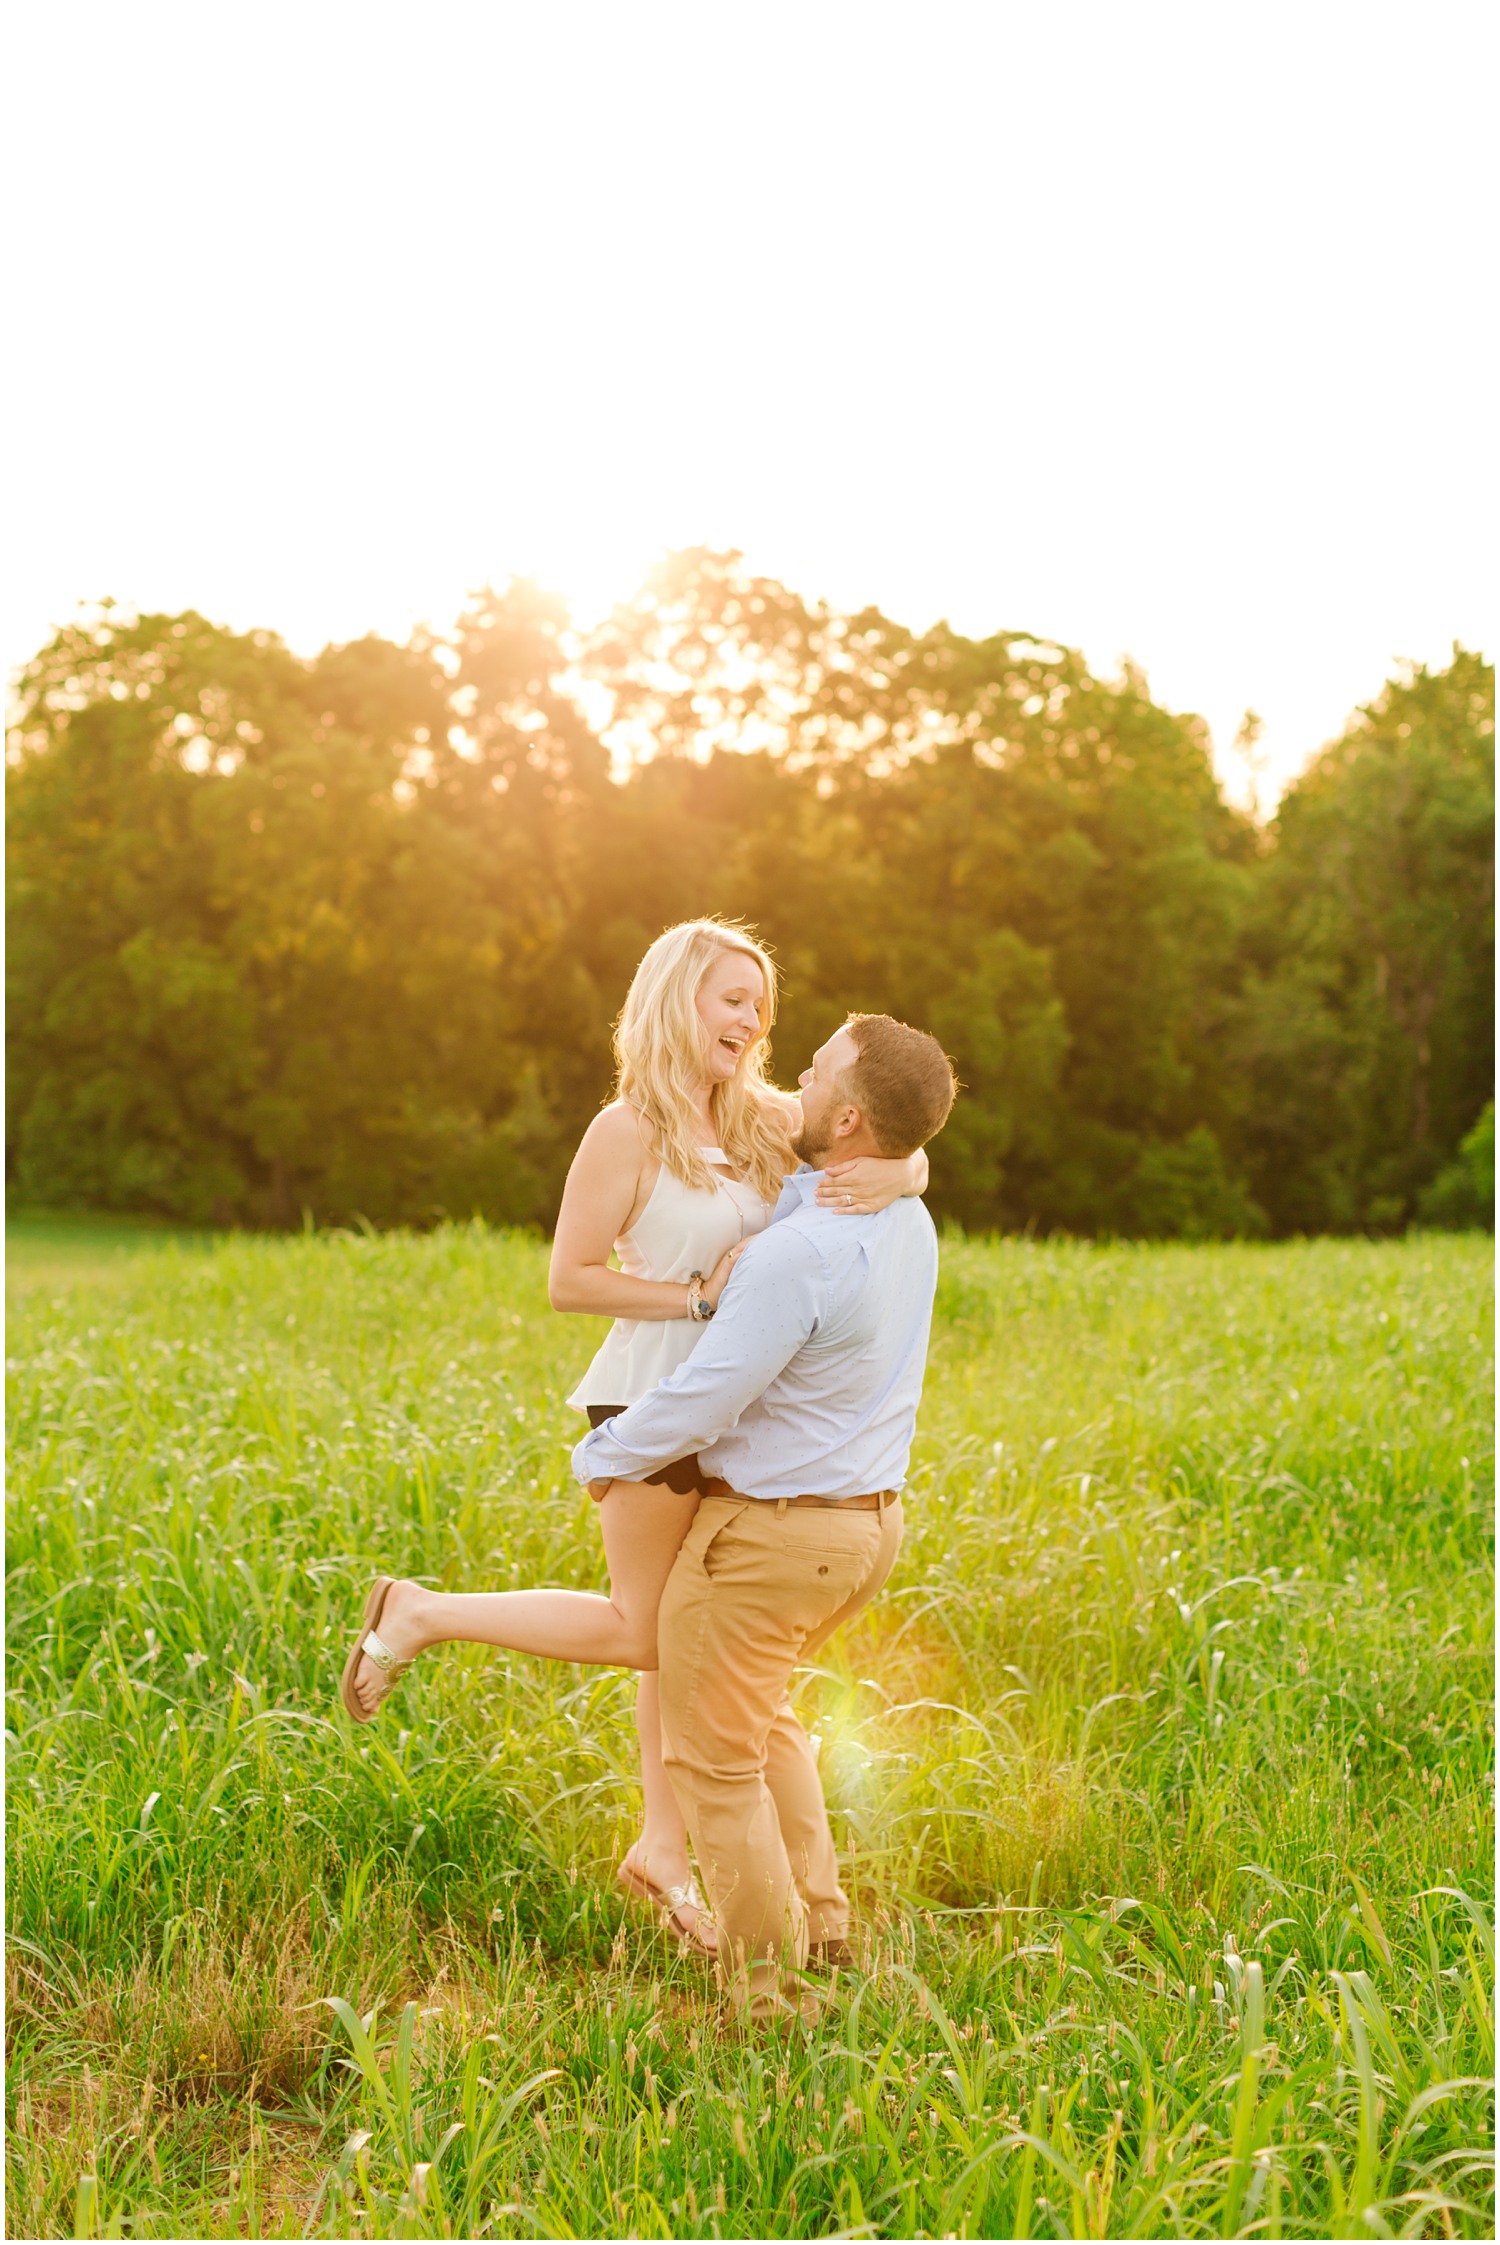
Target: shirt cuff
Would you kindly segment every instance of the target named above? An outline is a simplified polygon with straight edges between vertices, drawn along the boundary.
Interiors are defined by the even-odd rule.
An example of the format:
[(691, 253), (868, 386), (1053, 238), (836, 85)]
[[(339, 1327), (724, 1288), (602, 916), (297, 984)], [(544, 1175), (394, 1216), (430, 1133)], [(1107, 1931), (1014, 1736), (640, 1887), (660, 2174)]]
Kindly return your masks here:
[[(575, 1476), (580, 1483), (586, 1485), (592, 1480), (614, 1477), (601, 1474), (589, 1464), (586, 1456), (594, 1440), (597, 1429), (592, 1429), (579, 1442), (572, 1453), (571, 1463)], [(613, 1422), (604, 1421), (601, 1426), (606, 1427)]]

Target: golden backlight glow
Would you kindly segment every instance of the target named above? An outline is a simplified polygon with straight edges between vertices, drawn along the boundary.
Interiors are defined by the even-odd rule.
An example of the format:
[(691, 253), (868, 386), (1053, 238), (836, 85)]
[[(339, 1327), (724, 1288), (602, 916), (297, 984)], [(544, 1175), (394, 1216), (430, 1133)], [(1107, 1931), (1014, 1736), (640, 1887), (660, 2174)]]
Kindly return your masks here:
[(1405, 656), (1442, 662), (1454, 637), (1484, 646), (1494, 602), (1481, 479), (1492, 454), (1480, 339), (1434, 334), (1431, 306), (1471, 305), (1490, 242), (1479, 105), (1495, 18), (1474, 4), (1407, 12), (1156, 7), (758, 9), (630, 8), (241, 9), (27, 10), (12, 29), (11, 208), (21, 216), (9, 277), (28, 340), (12, 357), (4, 657), (19, 664), (81, 600), (103, 597), (278, 629), (295, 645), (451, 620), (473, 585), (530, 571), (597, 616), (674, 545), (730, 545), (804, 593), (976, 632), (1028, 628), (1078, 645), (1104, 669), (1129, 651), (1164, 701), (1208, 716), (1228, 776), (1245, 791), (1232, 744), (1247, 705), (1261, 712), (1266, 784), (1284, 779)]

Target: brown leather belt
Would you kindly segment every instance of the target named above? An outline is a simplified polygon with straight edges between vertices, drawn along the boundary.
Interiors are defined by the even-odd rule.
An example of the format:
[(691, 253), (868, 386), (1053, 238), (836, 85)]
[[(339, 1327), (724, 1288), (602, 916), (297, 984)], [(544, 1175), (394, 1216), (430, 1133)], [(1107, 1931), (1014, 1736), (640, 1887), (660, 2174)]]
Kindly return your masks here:
[(899, 1492), (892, 1490), (857, 1494), (844, 1498), (807, 1494), (776, 1501), (778, 1512), (782, 1502), (795, 1506), (824, 1508), (845, 1511), (872, 1511), (881, 1512), (896, 1501)]
[[(897, 1500), (899, 1493), (893, 1489), (841, 1497), (812, 1494), (802, 1494), (776, 1500), (746, 1499), (742, 1501), (773, 1504), (778, 1514), (787, 1507), (811, 1507), (844, 1511), (882, 1511)], [(739, 1498), (741, 1494), (722, 1481), (712, 1481), (707, 1484), (705, 1494)]]

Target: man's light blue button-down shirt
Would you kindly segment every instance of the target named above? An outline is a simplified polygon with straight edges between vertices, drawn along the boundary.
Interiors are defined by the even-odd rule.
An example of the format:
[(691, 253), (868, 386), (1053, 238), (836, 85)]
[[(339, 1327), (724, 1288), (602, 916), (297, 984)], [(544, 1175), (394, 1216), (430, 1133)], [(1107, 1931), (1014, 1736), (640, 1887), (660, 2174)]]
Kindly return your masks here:
[(704, 1473), (751, 1497), (770, 1500), (802, 1493), (841, 1496), (901, 1486), (905, 1480), (923, 1377), (938, 1263), (935, 1229), (920, 1199), (901, 1199), (876, 1215), (852, 1215), (817, 1207), (817, 1172), (803, 1168), (788, 1179), (771, 1224), (742, 1254), (720, 1299), (719, 1311), (685, 1361), (645, 1396), (583, 1438), (572, 1455), (579, 1480), (639, 1479), (690, 1453), (698, 1453)]

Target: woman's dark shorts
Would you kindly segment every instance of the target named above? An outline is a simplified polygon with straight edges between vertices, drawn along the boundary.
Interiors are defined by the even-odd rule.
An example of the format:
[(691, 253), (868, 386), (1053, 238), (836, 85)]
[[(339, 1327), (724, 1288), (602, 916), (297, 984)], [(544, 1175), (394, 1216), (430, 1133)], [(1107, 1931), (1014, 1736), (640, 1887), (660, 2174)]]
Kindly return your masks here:
[[(702, 1491), (703, 1481), (696, 1454), (691, 1454), (652, 1474), (642, 1477), (645, 1484), (665, 1486), (677, 1493), (686, 1494)], [(586, 1407), (591, 1427), (596, 1427), (605, 1421), (618, 1415), (628, 1407), (624, 1403), (604, 1406), (592, 1404)]]

